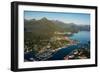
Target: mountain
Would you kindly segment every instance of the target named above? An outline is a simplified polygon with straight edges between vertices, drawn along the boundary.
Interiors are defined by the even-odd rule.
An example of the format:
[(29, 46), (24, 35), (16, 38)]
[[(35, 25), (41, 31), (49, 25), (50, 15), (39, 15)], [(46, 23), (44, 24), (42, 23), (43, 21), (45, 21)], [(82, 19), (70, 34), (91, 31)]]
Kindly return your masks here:
[(48, 39), (53, 36), (54, 36), (54, 32), (57, 31), (61, 31), (62, 29), (54, 24), (53, 22), (44, 17), (45, 18), (43, 18), (39, 20), (31, 19), (33, 20), (26, 20), (25, 18), (24, 23), (24, 29), (25, 35), (24, 33), (25, 37), (26, 39), (27, 37), (30, 38), (39, 38), (46, 39), (47, 38)]
[(66, 23), (56, 20), (52, 20), (53, 24), (54, 23), (66, 32), (67, 31), (71, 32), (84, 31), (89, 31), (90, 29), (90, 25), (79, 25), (72, 23)]
[(27, 32), (32, 32), (36, 33), (34, 32), (39, 33), (37, 32), (41, 33), (39, 32), (44, 33), (42, 32), (46, 33), (50, 32), (49, 33), (60, 30), (61, 29), (57, 26), (51, 21), (44, 17), (45, 18), (43, 18), (39, 20), (31, 19), (33, 20), (25, 20), (24, 23), (25, 24), (24, 27)]
[(32, 37), (37, 38), (38, 37), (44, 39), (42, 38), (46, 39), (44, 38), (49, 38), (53, 36), (54, 36), (54, 32), (57, 32), (55, 31), (60, 32), (71, 32), (75, 33), (73, 32), (84, 31), (89, 31), (90, 30), (90, 26), (88, 25), (77, 25), (73, 23), (65, 23), (61, 21), (55, 20), (50, 20), (45, 17), (41, 18), (43, 19), (38, 20), (34, 19), (28, 20), (24, 19), (24, 29), (25, 35), (24, 33), (25, 37), (27, 37), (34, 38)]
[(76, 28), (77, 26), (77, 25), (73, 23), (66, 23), (56, 20), (55, 22), (53, 19), (53, 23), (54, 23), (62, 29), (64, 30), (62, 31), (68, 32), (66, 31), (71, 32), (75, 32), (80, 31)]

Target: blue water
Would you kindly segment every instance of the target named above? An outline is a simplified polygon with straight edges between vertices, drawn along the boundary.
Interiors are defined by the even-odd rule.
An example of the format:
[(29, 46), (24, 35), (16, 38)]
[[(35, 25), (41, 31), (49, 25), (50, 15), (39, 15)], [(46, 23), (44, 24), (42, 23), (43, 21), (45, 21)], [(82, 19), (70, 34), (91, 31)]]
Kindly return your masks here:
[[(63, 48), (55, 53), (53, 56), (54, 57), (52, 57), (48, 60), (63, 60), (63, 58), (71, 52), (76, 49), (78, 49), (85, 44), (89, 42), (90, 42), (90, 32), (88, 31), (81, 31), (77, 33), (75, 33), (71, 36), (68, 38), (79, 41), (79, 44), (75, 45), (72, 45), (66, 48)], [(86, 47), (88, 46), (83, 46)]]
[(69, 37), (69, 38), (74, 40), (78, 40), (79, 42), (83, 44), (88, 42), (89, 40), (90, 42), (90, 32), (88, 31), (80, 31), (80, 32), (73, 34), (74, 35)]
[[(77, 33), (72, 34), (74, 35), (69, 36), (70, 39), (75, 40), (80, 42), (76, 45), (72, 45), (66, 48), (63, 48), (59, 50), (55, 53), (54, 53), (52, 57), (47, 60), (63, 60), (63, 58), (71, 52), (76, 49), (78, 49), (83, 46), (86, 47), (88, 47), (83, 45), (86, 44), (89, 42), (90, 42), (90, 32), (88, 31), (81, 31)], [(28, 53), (24, 55), (24, 58), (30, 61), (29, 58), (33, 57), (37, 60), (35, 57), (35, 55), (34, 57), (32, 53)]]

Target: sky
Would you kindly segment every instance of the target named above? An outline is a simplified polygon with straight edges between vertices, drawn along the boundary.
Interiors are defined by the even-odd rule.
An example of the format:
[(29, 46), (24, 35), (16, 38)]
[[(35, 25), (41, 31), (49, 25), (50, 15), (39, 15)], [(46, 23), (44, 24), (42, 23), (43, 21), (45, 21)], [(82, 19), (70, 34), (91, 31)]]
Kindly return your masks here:
[(82, 13), (69, 13), (65, 12), (67, 13), (62, 12), (64, 13), (60, 12), (47, 12), (33, 11), (24, 11), (24, 19), (30, 20), (31, 19), (37, 19), (38, 20), (44, 17), (45, 17), (50, 20), (57, 20), (61, 21), (65, 23), (74, 23), (78, 25), (90, 25), (90, 14)]

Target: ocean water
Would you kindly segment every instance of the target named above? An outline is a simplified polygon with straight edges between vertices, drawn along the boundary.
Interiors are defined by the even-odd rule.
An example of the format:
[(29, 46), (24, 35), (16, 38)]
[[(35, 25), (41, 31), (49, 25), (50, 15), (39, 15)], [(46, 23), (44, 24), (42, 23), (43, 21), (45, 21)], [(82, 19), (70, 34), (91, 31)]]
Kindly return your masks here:
[[(63, 60), (63, 58), (74, 50), (79, 48), (82, 46), (80, 45), (88, 44), (86, 43), (90, 42), (90, 32), (88, 31), (81, 31), (79, 32), (72, 34), (74, 35), (69, 36), (70, 39), (79, 41), (80, 42), (76, 45), (72, 45), (66, 48), (63, 48), (59, 50), (55, 53), (54, 53), (52, 57), (46, 60)], [(30, 52), (26, 54), (24, 54), (24, 59), (26, 59), (30, 61), (29, 58), (33, 58), (32, 57), (36, 60), (39, 60), (33, 55), (34, 54)], [(86, 47), (88, 46), (83, 46)]]
[[(72, 45), (66, 48), (63, 48), (56, 52), (53, 56), (54, 57), (52, 57), (48, 60), (63, 60), (64, 57), (74, 50), (80, 48), (81, 45), (86, 44), (89, 42), (90, 42), (90, 32), (88, 31), (81, 31), (77, 33), (75, 33), (71, 36), (69, 37), (70, 39), (79, 41), (79, 44), (75, 45)], [(83, 46), (86, 47), (88, 46)]]

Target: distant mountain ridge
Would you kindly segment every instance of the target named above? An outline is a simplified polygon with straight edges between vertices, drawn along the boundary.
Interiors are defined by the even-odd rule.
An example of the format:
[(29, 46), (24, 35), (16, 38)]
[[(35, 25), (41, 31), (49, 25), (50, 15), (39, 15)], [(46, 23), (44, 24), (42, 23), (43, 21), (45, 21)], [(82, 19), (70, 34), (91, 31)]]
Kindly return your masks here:
[(41, 18), (43, 19), (38, 20), (34, 19), (28, 20), (24, 19), (24, 25), (25, 31), (30, 32), (34, 32), (38, 33), (39, 31), (39, 33), (44, 32), (45, 33), (57, 31), (61, 32), (65, 31), (68, 32), (66, 31), (71, 32), (84, 31), (89, 31), (90, 29), (90, 25), (77, 25), (73, 23), (65, 23), (61, 21), (55, 20), (50, 20), (45, 17)]
[[(24, 40), (25, 38), (24, 42), (25, 40), (27, 44), (27, 41), (36, 40), (34, 39), (39, 40), (37, 42), (42, 39), (42, 40), (46, 40), (47, 38), (47, 40), (51, 38), (51, 37), (58, 36), (54, 33), (57, 32), (62, 32), (60, 33), (68, 32), (75, 33), (79, 31), (90, 31), (90, 26), (88, 25), (77, 25), (73, 23), (68, 24), (70, 23), (65, 23), (61, 21), (55, 20), (57, 21), (53, 20), (50, 20), (44, 17), (45, 18), (43, 18), (39, 20), (34, 19), (28, 20), (24, 19)], [(31, 41), (30, 44), (32, 44)], [(59, 36), (61, 36), (60, 34)]]

